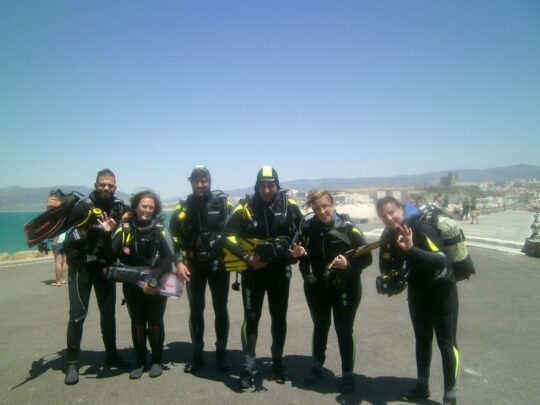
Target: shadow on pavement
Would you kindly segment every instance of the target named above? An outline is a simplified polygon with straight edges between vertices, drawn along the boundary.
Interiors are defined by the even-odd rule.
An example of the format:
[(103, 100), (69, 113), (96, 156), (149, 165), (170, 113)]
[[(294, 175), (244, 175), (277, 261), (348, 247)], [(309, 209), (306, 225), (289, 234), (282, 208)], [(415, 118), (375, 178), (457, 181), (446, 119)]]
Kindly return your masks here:
[[(105, 351), (93, 351), (81, 350), (79, 362), (80, 377), (100, 379), (113, 377), (122, 374), (127, 373), (129, 369), (118, 369), (105, 366)], [(30, 367), (29, 374), (25, 379), (15, 386), (11, 387), (12, 390), (16, 389), (33, 380), (50, 370), (60, 371), (65, 373), (66, 369), (66, 357), (67, 359), (66, 348), (58, 352), (49, 354), (37, 360), (33, 361)], [(132, 360), (132, 349), (120, 349), (119, 352), (125, 359)], [(95, 363), (98, 358), (98, 364)]]
[[(367, 403), (375, 405), (386, 405), (393, 402), (398, 402), (401, 394), (411, 389), (416, 383), (416, 379), (400, 377), (383, 376), (375, 377), (368, 377), (360, 374), (356, 376), (356, 390), (352, 393), (347, 395), (339, 394), (336, 398), (336, 402), (343, 404), (354, 404)], [(430, 400), (418, 401), (419, 404), (428, 405), (436, 405), (440, 403)]]
[[(242, 352), (238, 350), (227, 350), (227, 359), (232, 371), (228, 372), (221, 372), (217, 370), (215, 355), (215, 351), (206, 351), (203, 353), (204, 357), (204, 365), (192, 375), (194, 377), (223, 383), (226, 387), (235, 392), (242, 392), (237, 388), (238, 370), (240, 369)], [(185, 342), (171, 342), (165, 347), (163, 356), (166, 361), (175, 364), (184, 364), (191, 360), (192, 354), (192, 344)]]

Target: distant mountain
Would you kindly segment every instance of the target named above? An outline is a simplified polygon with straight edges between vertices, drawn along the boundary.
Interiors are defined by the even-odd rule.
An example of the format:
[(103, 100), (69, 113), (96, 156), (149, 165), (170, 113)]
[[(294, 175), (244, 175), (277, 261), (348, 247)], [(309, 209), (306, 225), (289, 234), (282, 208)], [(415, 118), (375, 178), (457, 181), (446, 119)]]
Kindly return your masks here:
[[(286, 181), (280, 182), (281, 187), (288, 189), (294, 189), (300, 192), (304, 192), (315, 189), (339, 190), (344, 189), (379, 187), (392, 187), (421, 186), (436, 185), (440, 184), (440, 178), (447, 175), (449, 171), (439, 171), (421, 174), (385, 177), (362, 177), (349, 179), (343, 178), (333, 178), (309, 180), (305, 179)], [(519, 178), (533, 178), (540, 179), (540, 166), (520, 164), (512, 166), (498, 168), (484, 169), (457, 170), (457, 182), (471, 182), (473, 183), (507, 181)], [(253, 193), (253, 186), (245, 188), (226, 191), (233, 196), (241, 196)]]
[[(56, 186), (37, 188), (8, 187), (4, 188), (0, 188), (0, 211), (41, 211), (45, 209), (46, 202), (51, 189), (55, 188), (59, 188), (64, 192), (76, 191), (86, 196), (92, 191), (92, 188), (81, 186), (71, 186)], [(131, 195), (117, 191), (115, 195), (124, 200), (128, 201)]]
[[(397, 187), (439, 185), (441, 177), (447, 175), (449, 171), (439, 171), (421, 174), (385, 177), (364, 177), (349, 179), (339, 178), (317, 179), (312, 180), (304, 179), (280, 182), (283, 188), (294, 189), (303, 192), (315, 189), (335, 190), (374, 187)], [(0, 188), (0, 211), (13, 211), (28, 210), (39, 211), (44, 209), (47, 197), (51, 189), (57, 187), (66, 192), (74, 190), (86, 195), (92, 192), (91, 188), (80, 186), (53, 186), (45, 188), (28, 188), (14, 187)], [(540, 179), (540, 166), (519, 164), (512, 166), (487, 169), (457, 170), (457, 182), (470, 182), (474, 183), (489, 182), (502, 182), (520, 178), (524, 179), (533, 178)], [(253, 193), (253, 184), (245, 188), (225, 191), (230, 195), (239, 197), (244, 195)], [(115, 195), (127, 201), (131, 198), (129, 194), (117, 191)], [(174, 206), (178, 199), (168, 199), (167, 202)]]

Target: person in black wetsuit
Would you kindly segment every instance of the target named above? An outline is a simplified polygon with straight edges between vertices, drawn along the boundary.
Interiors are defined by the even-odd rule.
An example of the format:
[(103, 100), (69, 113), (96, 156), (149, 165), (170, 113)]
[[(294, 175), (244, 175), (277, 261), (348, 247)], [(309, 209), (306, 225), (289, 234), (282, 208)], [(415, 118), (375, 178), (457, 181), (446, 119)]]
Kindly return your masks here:
[(455, 335), (458, 303), (456, 284), (451, 263), (443, 251), (444, 246), (435, 228), (428, 222), (422, 219), (421, 215), (412, 207), (404, 206), (393, 197), (385, 197), (377, 201), (377, 213), (386, 226), (381, 238), (385, 240), (380, 250), (380, 270), (384, 274), (401, 268), (407, 276), (408, 286), (408, 304), (416, 340), (417, 383), (415, 387), (401, 396), (402, 401), (417, 401), (430, 397), (429, 384), (432, 340), (434, 330), (442, 358), (444, 381), (444, 405), (456, 405), (456, 388), (459, 372), (459, 354), (455, 340)]
[(240, 389), (252, 388), (256, 357), (255, 351), (258, 333), (258, 326), (265, 294), (268, 293), (268, 302), (271, 320), (272, 348), (272, 370), (275, 378), (282, 381), (291, 380), (290, 374), (285, 370), (282, 360), (287, 328), (286, 320), (291, 272), (291, 263), (296, 260), (290, 256), (289, 245), (297, 229), (302, 215), (295, 201), (287, 197), (286, 190), (280, 190), (277, 172), (270, 166), (265, 166), (258, 171), (254, 197), (243, 199), (234, 210), (225, 226), (223, 237), (226, 251), (230, 251), (238, 263), (237, 269), (247, 268), (242, 274), (242, 294), (244, 310), (244, 321), (241, 335), (244, 354), (243, 368), (238, 382)]
[(83, 330), (83, 324), (87, 314), (91, 290), (93, 285), (100, 313), (101, 332), (107, 354), (106, 365), (123, 368), (131, 365), (117, 353), (116, 340), (115, 306), (116, 300), (116, 284), (106, 279), (101, 270), (114, 260), (111, 248), (111, 232), (105, 229), (110, 229), (120, 222), (122, 215), (129, 209), (123, 201), (115, 198), (116, 182), (114, 173), (108, 169), (104, 169), (97, 173), (94, 191), (86, 198), (77, 203), (68, 216), (68, 223), (75, 225), (66, 234), (65, 248), (68, 266), (69, 312), (69, 320), (67, 330), (67, 357), (68, 365), (65, 381), (68, 386), (79, 382), (78, 366), (77, 366)]
[(369, 266), (373, 260), (370, 252), (355, 258), (348, 259), (343, 253), (367, 244), (360, 231), (348, 217), (337, 213), (333, 197), (328, 191), (318, 190), (310, 193), (306, 199), (306, 205), (312, 209), (315, 215), (301, 224), (301, 245), (293, 250), (293, 256), (300, 255), (300, 270), (304, 279), (304, 289), (314, 326), (312, 344), (313, 364), (311, 369), (304, 379), (306, 385), (314, 385), (322, 374), (322, 368), (326, 358), (325, 354), (332, 313), (334, 317), (334, 326), (337, 334), (342, 364), (341, 393), (351, 393), (354, 389), (354, 375), (353, 371), (355, 354), (353, 334), (353, 326), (355, 317), (361, 298), (362, 291), (360, 275), (363, 269)]
[(162, 358), (163, 345), (165, 336), (163, 318), (166, 307), (167, 297), (157, 294), (157, 290), (160, 279), (167, 273), (171, 271), (174, 257), (174, 251), (172, 239), (167, 229), (163, 227), (156, 218), (161, 213), (161, 202), (154, 192), (146, 190), (133, 195), (130, 202), (134, 212), (129, 221), (121, 224), (114, 233), (112, 241), (112, 248), (115, 255), (119, 258), (120, 262), (128, 266), (147, 267), (153, 269), (152, 276), (142, 289), (134, 283), (123, 283), (123, 290), (131, 320), (131, 329), (136, 358), (136, 365), (130, 373), (130, 379), (137, 379), (141, 377), (146, 365), (147, 349), (146, 342), (148, 338), (152, 350), (149, 377), (159, 377), (163, 373)]
[(218, 370), (224, 372), (231, 371), (226, 359), (226, 351), (229, 329), (229, 319), (227, 307), (230, 281), (230, 274), (225, 270), (222, 257), (222, 251), (219, 247), (219, 238), (227, 216), (233, 206), (227, 201), (227, 195), (219, 191), (211, 192), (211, 176), (207, 168), (203, 166), (195, 166), (189, 178), (193, 192), (184, 200), (180, 201), (170, 219), (169, 228), (173, 238), (177, 254), (185, 254), (187, 265), (179, 261), (177, 265), (179, 277), (186, 283), (190, 306), (190, 313), (189, 324), (193, 348), (192, 360), (186, 364), (184, 371), (188, 373), (194, 373), (204, 364), (203, 349), (205, 296), (207, 283), (210, 288), (215, 316), (216, 346), (216, 362)]

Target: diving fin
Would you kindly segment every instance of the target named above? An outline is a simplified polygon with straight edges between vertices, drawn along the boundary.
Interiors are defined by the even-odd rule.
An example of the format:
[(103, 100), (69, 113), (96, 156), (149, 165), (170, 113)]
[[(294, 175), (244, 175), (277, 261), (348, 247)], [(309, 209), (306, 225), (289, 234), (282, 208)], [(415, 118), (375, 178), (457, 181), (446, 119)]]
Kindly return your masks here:
[(60, 192), (59, 197), (60, 201), (60, 205), (51, 207), (23, 226), (23, 229), (26, 236), (28, 248), (34, 246), (43, 240), (54, 237), (66, 231), (72, 225), (67, 223), (67, 219), (72, 209), (78, 201), (84, 198), (80, 193), (74, 191), (66, 194)]

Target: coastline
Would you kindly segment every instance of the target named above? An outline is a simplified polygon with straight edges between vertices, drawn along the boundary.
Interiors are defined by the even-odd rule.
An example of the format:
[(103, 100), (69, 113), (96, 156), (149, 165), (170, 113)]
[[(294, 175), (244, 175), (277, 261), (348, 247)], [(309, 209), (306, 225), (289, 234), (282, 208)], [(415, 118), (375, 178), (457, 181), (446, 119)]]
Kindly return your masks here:
[(53, 261), (53, 254), (46, 255), (38, 251), (28, 250), (23, 251), (18, 251), (10, 254), (6, 252), (0, 253), (0, 267), (12, 265), (16, 264), (20, 264), (32, 262)]

